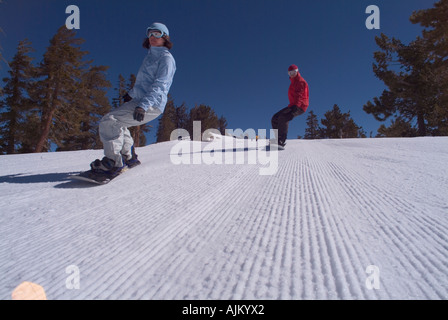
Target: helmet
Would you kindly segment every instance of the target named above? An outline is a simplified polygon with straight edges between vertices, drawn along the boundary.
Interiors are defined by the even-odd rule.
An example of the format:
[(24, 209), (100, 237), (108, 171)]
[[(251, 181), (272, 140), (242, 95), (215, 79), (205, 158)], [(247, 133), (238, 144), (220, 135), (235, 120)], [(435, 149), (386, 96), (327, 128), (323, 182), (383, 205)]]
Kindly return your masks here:
[(148, 27), (146, 32), (148, 36), (148, 32), (151, 30), (158, 30), (162, 32), (162, 36), (165, 35), (169, 36), (169, 31), (167, 27), (163, 24), (161, 23), (155, 22)]

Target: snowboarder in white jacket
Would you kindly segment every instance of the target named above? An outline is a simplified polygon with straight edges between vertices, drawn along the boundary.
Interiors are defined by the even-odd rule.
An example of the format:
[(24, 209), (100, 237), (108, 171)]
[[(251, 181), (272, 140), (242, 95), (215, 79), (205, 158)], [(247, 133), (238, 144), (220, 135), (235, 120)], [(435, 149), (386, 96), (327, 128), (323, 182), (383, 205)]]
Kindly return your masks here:
[(168, 28), (163, 23), (153, 23), (147, 30), (147, 36), (143, 44), (144, 48), (148, 49), (148, 53), (143, 62), (138, 72), (134, 86), (124, 97), (125, 104), (105, 115), (101, 120), (99, 126), (99, 133), (104, 149), (104, 156), (103, 160), (98, 159), (91, 163), (92, 170), (101, 173), (116, 175), (126, 166), (132, 167), (140, 163), (133, 147), (134, 142), (128, 128), (144, 124), (153, 120), (163, 113), (167, 102), (167, 97), (176, 69), (175, 60), (169, 51), (172, 46), (169, 36)]

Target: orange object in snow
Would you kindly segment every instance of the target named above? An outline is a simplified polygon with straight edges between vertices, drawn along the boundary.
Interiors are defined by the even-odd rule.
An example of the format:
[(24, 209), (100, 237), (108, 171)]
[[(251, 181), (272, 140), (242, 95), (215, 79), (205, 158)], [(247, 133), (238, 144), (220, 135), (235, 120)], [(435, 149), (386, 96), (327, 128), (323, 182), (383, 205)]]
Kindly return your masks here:
[(20, 284), (20, 285), (16, 287), (12, 293), (12, 299), (15, 300), (47, 300), (46, 296), (45, 291), (42, 286), (39, 285), (34, 283), (25, 281)]

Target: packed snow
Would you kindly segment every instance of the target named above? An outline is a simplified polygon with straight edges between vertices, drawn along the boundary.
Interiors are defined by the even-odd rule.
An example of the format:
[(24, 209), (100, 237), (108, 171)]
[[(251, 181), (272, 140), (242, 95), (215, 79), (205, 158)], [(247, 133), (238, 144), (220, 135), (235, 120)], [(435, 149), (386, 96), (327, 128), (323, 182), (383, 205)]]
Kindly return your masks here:
[(107, 185), (100, 186), (68, 179), (69, 175), (86, 170), (91, 161), (102, 156), (101, 150), (0, 156), (0, 299), (9, 300), (15, 287), (25, 281), (42, 285), (48, 299), (233, 299), (448, 299), (448, 138), (353, 139), (341, 140), (289, 140), (286, 150), (265, 152), (264, 141), (246, 140), (242, 146), (232, 145), (237, 139), (223, 137), (205, 142), (173, 141), (136, 149), (143, 164), (128, 171)]

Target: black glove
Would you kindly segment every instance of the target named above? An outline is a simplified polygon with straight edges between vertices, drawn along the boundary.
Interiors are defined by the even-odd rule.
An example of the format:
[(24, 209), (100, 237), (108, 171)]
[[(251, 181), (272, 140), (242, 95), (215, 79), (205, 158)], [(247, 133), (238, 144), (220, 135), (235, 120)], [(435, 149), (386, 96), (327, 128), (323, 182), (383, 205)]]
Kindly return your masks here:
[(145, 110), (144, 109), (140, 107), (136, 107), (133, 116), (134, 120), (141, 122), (144, 120), (145, 112)]
[(126, 103), (132, 100), (132, 97), (127, 93), (122, 97), (124, 102)]

